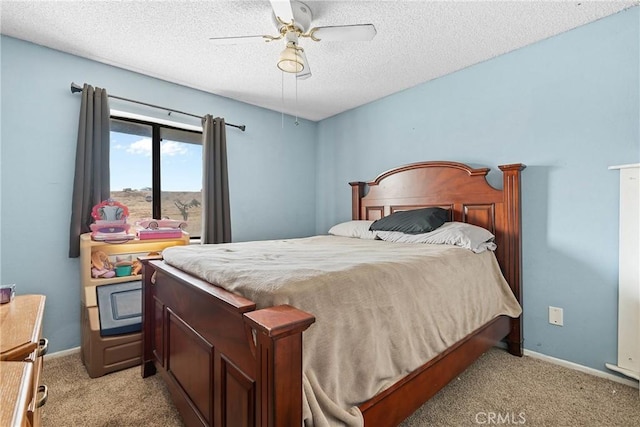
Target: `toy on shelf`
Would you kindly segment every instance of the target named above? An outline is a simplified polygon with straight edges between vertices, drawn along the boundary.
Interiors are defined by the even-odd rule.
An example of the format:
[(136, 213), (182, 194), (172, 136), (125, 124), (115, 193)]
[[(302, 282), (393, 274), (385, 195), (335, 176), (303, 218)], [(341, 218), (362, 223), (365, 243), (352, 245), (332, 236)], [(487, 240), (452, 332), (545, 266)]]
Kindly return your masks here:
[[(103, 251), (98, 250), (91, 253), (91, 276), (96, 279), (104, 279), (116, 277), (122, 277), (139, 275), (142, 269), (142, 265), (135, 255), (130, 254), (122, 255), (118, 255), (110, 257)], [(148, 252), (148, 256), (159, 255), (157, 251)]]
[(96, 251), (91, 254), (91, 274), (93, 278), (111, 278), (116, 276), (115, 267), (105, 252), (100, 251)]
[(142, 267), (142, 263), (138, 260), (137, 259), (132, 262), (132, 269), (131, 273), (132, 275), (136, 275), (141, 274)]
[(170, 228), (173, 229), (180, 229), (184, 230), (187, 226), (187, 222), (179, 220), (174, 220), (166, 217), (162, 219), (155, 219), (145, 218), (136, 222), (136, 226), (137, 225), (143, 228), (150, 229)]
[(159, 219), (154, 219), (146, 218), (136, 222), (136, 224), (139, 228), (137, 232), (138, 238), (141, 240), (154, 239), (173, 239), (182, 237), (183, 231), (187, 226), (187, 222), (179, 220), (175, 220), (167, 218)]
[(130, 226), (127, 222), (128, 212), (128, 208), (124, 205), (112, 199), (107, 199), (93, 207), (91, 214), (95, 222), (90, 225), (92, 239), (97, 241), (118, 242), (130, 240), (136, 237), (128, 233)]
[(117, 277), (130, 276), (132, 273), (132, 267), (133, 263), (131, 255), (116, 256), (115, 273)]

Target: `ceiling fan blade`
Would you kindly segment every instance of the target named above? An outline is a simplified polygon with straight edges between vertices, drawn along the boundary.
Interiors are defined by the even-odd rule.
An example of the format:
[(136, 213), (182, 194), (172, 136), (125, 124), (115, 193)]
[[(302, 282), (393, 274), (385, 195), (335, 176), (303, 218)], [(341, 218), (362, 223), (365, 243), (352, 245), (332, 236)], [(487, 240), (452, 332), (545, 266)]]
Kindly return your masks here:
[(270, 39), (261, 35), (253, 35), (251, 36), (245, 36), (223, 37), (213, 37), (209, 39), (213, 43), (219, 45), (228, 45), (245, 44), (261, 42), (266, 42)]
[(283, 22), (287, 23), (291, 23), (293, 19), (293, 12), (291, 4), (289, 0), (270, 0), (271, 5), (275, 16), (280, 18)]
[(300, 54), (303, 60), (304, 64), (304, 68), (301, 72), (296, 74), (296, 78), (302, 80), (310, 78), (312, 74), (311, 73), (310, 66), (305, 53), (303, 49)]
[(309, 31), (313, 38), (322, 41), (369, 41), (373, 39), (377, 32), (373, 24), (357, 24), (355, 25), (331, 26), (318, 27), (314, 28)]

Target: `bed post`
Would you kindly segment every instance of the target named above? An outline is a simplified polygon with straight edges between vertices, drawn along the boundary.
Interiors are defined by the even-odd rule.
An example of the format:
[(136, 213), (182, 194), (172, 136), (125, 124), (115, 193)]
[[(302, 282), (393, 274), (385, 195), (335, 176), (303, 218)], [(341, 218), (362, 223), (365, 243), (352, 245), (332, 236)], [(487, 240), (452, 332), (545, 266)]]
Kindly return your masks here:
[(255, 334), (256, 356), (256, 398), (255, 427), (301, 426), (303, 422), (302, 417), (302, 334), (315, 320), (315, 316), (288, 305), (282, 305), (254, 311), (244, 314), (245, 321)]
[[(522, 305), (522, 290), (521, 286), (522, 276), (521, 243), (521, 196), (520, 173), (526, 166), (518, 163), (498, 166), (503, 173), (504, 216), (506, 227), (503, 245), (505, 245), (505, 264), (504, 275), (518, 301)], [(511, 330), (507, 337), (508, 350), (512, 355), (523, 356), (522, 314), (517, 318), (511, 320)]]
[(350, 182), (349, 184), (352, 188), (352, 219), (357, 220), (361, 219), (362, 212), (361, 211), (361, 201), (364, 196), (366, 183), (364, 182)]
[(151, 255), (137, 258), (143, 264), (142, 273), (142, 326), (143, 330), (142, 337), (142, 350), (141, 371), (143, 379), (156, 373), (156, 369), (153, 360), (153, 355), (152, 338), (154, 331), (154, 326), (152, 322), (144, 320), (148, 315), (151, 320), (153, 317), (154, 309), (153, 288), (152, 277), (155, 270), (149, 263), (149, 261), (162, 259), (161, 255)]

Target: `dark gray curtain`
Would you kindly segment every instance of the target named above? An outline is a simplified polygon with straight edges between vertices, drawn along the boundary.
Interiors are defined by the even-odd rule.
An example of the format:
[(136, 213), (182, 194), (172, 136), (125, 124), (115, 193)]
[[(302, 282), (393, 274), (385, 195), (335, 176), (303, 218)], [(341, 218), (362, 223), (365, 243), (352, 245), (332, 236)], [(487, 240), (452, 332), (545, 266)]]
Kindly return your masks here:
[(70, 228), (69, 257), (74, 258), (80, 255), (79, 235), (90, 231), (89, 226), (92, 222), (91, 213), (93, 206), (110, 197), (110, 183), (109, 158), (110, 112), (106, 90), (84, 84), (80, 109), (74, 180)]
[(203, 226), (201, 243), (224, 243), (231, 242), (231, 231), (227, 161), (225, 120), (221, 118), (214, 118), (210, 115), (204, 115), (203, 120)]

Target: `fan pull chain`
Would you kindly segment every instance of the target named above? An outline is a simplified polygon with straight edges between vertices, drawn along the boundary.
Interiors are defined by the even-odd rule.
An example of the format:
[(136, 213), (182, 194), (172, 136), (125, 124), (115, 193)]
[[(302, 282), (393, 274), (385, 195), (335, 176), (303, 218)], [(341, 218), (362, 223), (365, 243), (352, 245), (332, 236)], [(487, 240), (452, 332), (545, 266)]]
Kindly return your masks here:
[(294, 74), (295, 84), (295, 120), (294, 124), (297, 126), (299, 125), (298, 118), (298, 85), (297, 80), (298, 82), (297, 74)]
[(281, 117), (281, 128), (284, 129), (284, 73), (285, 72), (281, 71), (281, 110), (282, 108)]

